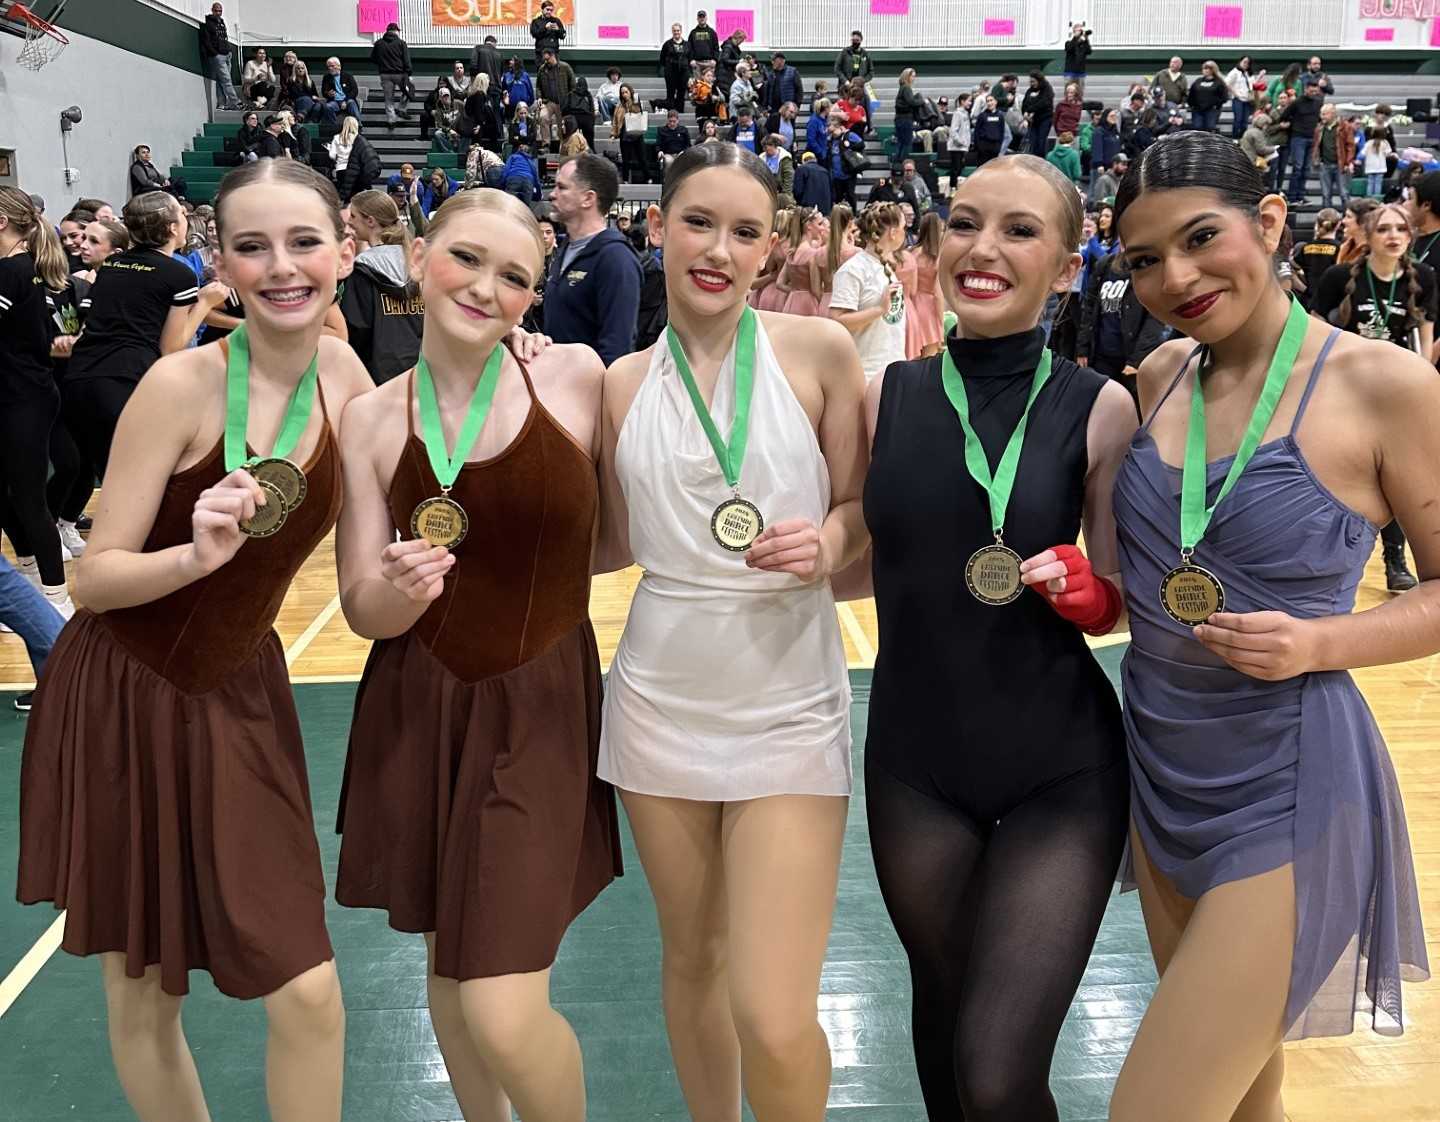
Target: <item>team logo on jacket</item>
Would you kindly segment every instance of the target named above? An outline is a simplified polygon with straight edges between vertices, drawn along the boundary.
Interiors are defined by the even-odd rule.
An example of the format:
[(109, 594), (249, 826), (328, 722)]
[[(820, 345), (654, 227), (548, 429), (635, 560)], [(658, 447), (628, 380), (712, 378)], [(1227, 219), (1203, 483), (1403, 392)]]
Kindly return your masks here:
[(570, 270), (566, 275), (569, 286), (573, 287), (581, 281), (588, 275), (588, 271), (584, 270)]

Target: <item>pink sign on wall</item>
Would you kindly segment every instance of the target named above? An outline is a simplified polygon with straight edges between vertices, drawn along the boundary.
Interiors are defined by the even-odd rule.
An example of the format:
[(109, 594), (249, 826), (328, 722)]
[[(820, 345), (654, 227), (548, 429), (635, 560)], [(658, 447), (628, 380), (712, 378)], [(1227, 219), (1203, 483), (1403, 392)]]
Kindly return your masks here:
[(1365, 29), (1365, 41), (1370, 42), (1392, 42), (1394, 38), (1394, 29), (1390, 27), (1370, 27)]
[(870, 0), (869, 10), (871, 15), (909, 15), (909, 0)]
[(1431, 47), (1440, 47), (1440, 17), (1436, 17), (1432, 22), (1431, 30), (1430, 43)]
[(1237, 5), (1207, 5), (1204, 10), (1203, 36), (1207, 39), (1241, 39), (1243, 19), (1243, 8)]
[(754, 11), (750, 9), (716, 9), (715, 14), (715, 27), (718, 35), (722, 40), (729, 37), (736, 29), (744, 31), (747, 39), (753, 39), (755, 34), (754, 27)]
[(983, 20), (982, 27), (982, 32), (985, 37), (1012, 37), (1015, 33), (1015, 21), (1011, 19), (994, 19), (988, 18)]
[(357, 4), (357, 32), (361, 34), (383, 34), (390, 23), (399, 23), (399, 0), (360, 0)]
[(628, 25), (599, 25), (597, 29), (598, 37), (602, 39), (629, 39), (630, 33)]

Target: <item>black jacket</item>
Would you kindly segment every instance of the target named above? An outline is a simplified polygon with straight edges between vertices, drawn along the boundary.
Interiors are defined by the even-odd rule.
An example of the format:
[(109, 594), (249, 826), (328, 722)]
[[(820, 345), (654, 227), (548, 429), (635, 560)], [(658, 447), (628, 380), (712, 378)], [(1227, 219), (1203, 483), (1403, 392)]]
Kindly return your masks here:
[(713, 27), (708, 25), (703, 27), (697, 25), (689, 34), (687, 41), (689, 48), (690, 58), (695, 61), (713, 61), (718, 58), (719, 46), (718, 35)]
[(408, 75), (412, 73), (412, 66), (408, 46), (398, 32), (388, 31), (372, 46), (371, 60), (376, 66), (381, 75)]
[(502, 77), (504, 65), (498, 50), (494, 45), (482, 43), (472, 49), (470, 60), (470, 71), (472, 75), (484, 73), (489, 76), (489, 90), (492, 96), (498, 97), (503, 90)]
[(1036, 121), (1053, 116), (1054, 106), (1054, 98), (1053, 89), (1046, 84), (1042, 84), (1039, 88), (1026, 91), (1021, 104), (1021, 113), (1028, 115), (1032, 115)]
[(532, 20), (529, 31), (535, 41), (535, 48), (537, 55), (545, 49), (553, 49), (559, 55), (560, 41), (566, 37), (566, 31), (563, 22), (553, 16), (548, 17), (541, 15)]
[(1126, 365), (1137, 367), (1165, 339), (1166, 329), (1164, 323), (1150, 315), (1138, 299), (1118, 253), (1111, 253), (1093, 267), (1084, 297), (1076, 346), (1076, 356), (1086, 358), (1098, 352), (1098, 340), (1102, 287), (1109, 281), (1124, 281), (1126, 285), (1121, 301), (1120, 316), (1121, 337), (1124, 350), (1122, 357)]
[(1088, 29), (1079, 39), (1073, 37), (1066, 41), (1064, 52), (1064, 73), (1082, 74), (1087, 70), (1087, 60), (1092, 50)]
[(814, 207), (827, 215), (833, 204), (830, 178), (825, 169), (818, 161), (800, 162), (795, 170), (792, 191), (798, 205)]
[(660, 126), (657, 131), (657, 151), (664, 154), (679, 154), (691, 146), (691, 140), (687, 128), (683, 124), (679, 124), (672, 130), (668, 125)]
[(224, 19), (211, 14), (206, 16), (199, 28), (199, 45), (202, 56), (208, 58), (220, 55), (230, 54), (232, 50), (228, 40), (228, 35)]
[(1313, 96), (1302, 92), (1292, 103), (1290, 138), (1304, 138), (1308, 143), (1313, 136), (1314, 131), (1319, 122), (1320, 110), (1324, 102), (1324, 96)]
[(690, 61), (689, 44), (683, 39), (678, 43), (672, 39), (667, 39), (662, 46), (660, 53), (660, 69), (662, 75), (669, 74), (679, 75), (688, 77), (690, 70)]
[(163, 190), (163, 183), (164, 177), (151, 162), (137, 160), (132, 163), (130, 171), (130, 180), (131, 196), (157, 190)]
[(744, 55), (743, 48), (732, 38), (727, 38), (720, 47), (719, 60), (716, 71), (716, 84), (725, 91), (728, 97), (729, 87), (733, 84), (736, 68), (743, 59)]
[(1191, 83), (1187, 96), (1189, 107), (1196, 112), (1207, 112), (1221, 108), (1231, 95), (1227, 84), (1222, 78), (1203, 76)]
[(833, 72), (842, 85), (856, 78), (869, 83), (873, 76), (873, 64), (868, 52), (862, 47), (857, 49), (847, 46), (838, 53), (834, 66)]
[(901, 84), (898, 88), (895, 103), (895, 114), (897, 118), (907, 116), (913, 119), (923, 110), (923, 100), (917, 91), (910, 85)]
[(370, 247), (357, 256), (340, 303), (349, 333), (349, 343), (377, 384), (394, 377), (414, 365), (419, 355), (425, 305), (416, 287), (408, 280), (403, 249), (398, 246)]
[(262, 136), (257, 150), (260, 157), (265, 158), (283, 158), (289, 155), (289, 151), (286, 145), (276, 136), (267, 129)]
[[(463, 119), (457, 131), (464, 136), (472, 136), (484, 146), (498, 153), (506, 133), (503, 120), (493, 101), (488, 94), (476, 92), (466, 97), (463, 108)], [(529, 144), (534, 145), (533, 134)]]
[(242, 123), (237, 132), (237, 142), (238, 148), (241, 153), (252, 150), (258, 150), (265, 135), (265, 130), (258, 125), (252, 129)]
[(358, 86), (353, 76), (346, 72), (336, 75), (332, 75), (327, 71), (322, 80), (321, 87), (322, 99), (329, 100), (331, 93), (338, 85), (343, 91), (346, 97), (358, 101), (359, 97), (359, 91)]
[(553, 102), (558, 105), (564, 102), (575, 85), (576, 79), (573, 69), (566, 62), (557, 60), (553, 67), (543, 65), (538, 69), (535, 83), (538, 96), (543, 100)]

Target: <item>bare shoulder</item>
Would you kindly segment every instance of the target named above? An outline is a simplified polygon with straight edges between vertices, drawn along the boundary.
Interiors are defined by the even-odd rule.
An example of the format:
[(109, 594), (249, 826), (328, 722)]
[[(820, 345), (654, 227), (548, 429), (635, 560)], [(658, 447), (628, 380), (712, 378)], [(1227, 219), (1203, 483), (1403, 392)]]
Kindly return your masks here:
[(793, 315), (775, 312), (759, 312), (780, 365), (789, 374), (802, 369), (811, 372), (818, 384), (829, 387), (857, 386), (856, 378), (863, 380), (863, 373), (852, 335), (839, 323), (826, 317)]
[[(368, 391), (352, 395), (344, 406), (341, 427), (346, 445), (353, 449), (360, 450), (405, 431), (409, 402), (407, 392), (409, 374), (402, 374), (376, 387), (365, 377), (366, 383), (370, 385)], [(348, 352), (349, 346), (340, 344)]]
[(618, 430), (648, 372), (657, 342), (648, 348), (620, 357), (605, 370), (603, 380), (604, 408)]
[(1337, 338), (1327, 362), (1327, 373), (1339, 376), (1324, 380), (1331, 393), (1342, 392), (1352, 396), (1346, 404), (1364, 410), (1365, 414), (1386, 423), (1423, 424), (1428, 427), (1440, 412), (1440, 381), (1433, 366), (1423, 358), (1386, 340), (1370, 340), (1346, 331)]
[(152, 364), (137, 385), (132, 400), (138, 399), (143, 405), (153, 404), (173, 419), (179, 414), (195, 414), (213, 404), (219, 392), (223, 398), (222, 388), (226, 373), (226, 361), (219, 345), (211, 345), (185, 349), (162, 357)]
[(1087, 425), (1087, 440), (1093, 464), (1097, 453), (1127, 446), (1138, 427), (1135, 405), (1129, 393), (1116, 381), (1107, 378), (1093, 402)]
[(1179, 337), (1166, 341), (1154, 349), (1140, 364), (1136, 377), (1142, 412), (1147, 414), (1164, 394), (1180, 371), (1196, 345), (1189, 337)]
[(332, 394), (339, 393), (343, 399), (338, 403), (342, 410), (351, 399), (373, 392), (376, 388), (362, 362), (348, 343), (329, 335), (322, 335), (319, 341), (318, 356), (320, 369)]
[(563, 395), (566, 400), (589, 402), (598, 407), (601, 397), (606, 371), (602, 360), (591, 347), (581, 344), (552, 344), (534, 361), (528, 364), (529, 372), (538, 392), (543, 396)]

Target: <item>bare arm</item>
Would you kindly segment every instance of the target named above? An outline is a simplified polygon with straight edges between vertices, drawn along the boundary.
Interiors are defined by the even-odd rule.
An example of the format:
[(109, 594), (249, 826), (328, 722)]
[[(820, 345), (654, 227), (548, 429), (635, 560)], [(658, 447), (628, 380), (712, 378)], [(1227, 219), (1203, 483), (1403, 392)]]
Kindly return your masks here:
[(871, 307), (857, 310), (848, 310), (832, 306), (829, 311), (830, 318), (842, 326), (854, 336), (881, 317), (886, 309), (886, 304), (882, 303)]
[(338, 301), (327, 310), (323, 327), (323, 333), (348, 344), (349, 333), (348, 328)]
[[(874, 595), (873, 582), (873, 543), (868, 545), (859, 559), (832, 577), (832, 589), (837, 600), (850, 600), (863, 599)], [(872, 456), (885, 375), (884, 370), (870, 380), (865, 392), (864, 407), (867, 441)]]
[(170, 307), (161, 333), (160, 350), (162, 355), (168, 355), (184, 349), (200, 328), (209, 314), (224, 303), (229, 291), (226, 286), (217, 282), (212, 282), (201, 289), (197, 301), (194, 305)]
[(608, 369), (604, 377), (600, 452), (598, 463), (601, 505), (599, 533), (592, 561), (592, 573), (602, 573), (621, 570), (633, 563), (628, 534), (628, 507), (616, 468), (616, 450), (619, 433), (648, 368), (651, 351), (624, 356)]

